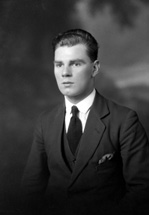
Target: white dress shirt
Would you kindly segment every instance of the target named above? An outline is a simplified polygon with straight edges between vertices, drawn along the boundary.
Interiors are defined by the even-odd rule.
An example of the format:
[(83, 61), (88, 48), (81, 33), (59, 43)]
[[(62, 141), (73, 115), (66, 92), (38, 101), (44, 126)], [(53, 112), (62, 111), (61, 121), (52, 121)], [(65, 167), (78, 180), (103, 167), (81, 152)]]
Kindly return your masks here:
[(87, 97), (78, 103), (76, 104), (71, 103), (67, 98), (65, 95), (64, 99), (65, 97), (66, 112), (65, 119), (65, 123), (66, 133), (67, 133), (71, 117), (72, 116), (71, 109), (73, 105), (77, 106), (77, 107), (79, 111), (79, 115), (78, 116), (82, 123), (82, 134), (84, 131), (85, 127), (89, 112), (90, 112), (90, 109), (93, 103), (96, 93), (95, 88)]

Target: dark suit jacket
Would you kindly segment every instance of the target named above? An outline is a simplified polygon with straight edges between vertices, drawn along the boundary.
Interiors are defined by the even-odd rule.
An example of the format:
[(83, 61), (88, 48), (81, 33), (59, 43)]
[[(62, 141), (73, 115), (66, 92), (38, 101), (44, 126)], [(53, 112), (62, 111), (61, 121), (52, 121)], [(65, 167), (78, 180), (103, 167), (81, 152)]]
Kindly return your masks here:
[(64, 104), (58, 105), (50, 111), (41, 115), (37, 124), (35, 131), (33, 144), (27, 165), (25, 171), (23, 181), (23, 186), (29, 195), (31, 195), (33, 201), (33, 195), (40, 196), (45, 192), (46, 200), (45, 209), (48, 205), (51, 214), (107, 214), (136, 214), (139, 204), (141, 213), (146, 212), (145, 203), (148, 203), (149, 177), (149, 144), (144, 130), (138, 119), (137, 115), (134, 111), (116, 104), (106, 99), (97, 93), (92, 107), (88, 117), (84, 133), (81, 139), (78, 153), (73, 172), (70, 171), (64, 160), (62, 153), (62, 133), (64, 126), (65, 107)]

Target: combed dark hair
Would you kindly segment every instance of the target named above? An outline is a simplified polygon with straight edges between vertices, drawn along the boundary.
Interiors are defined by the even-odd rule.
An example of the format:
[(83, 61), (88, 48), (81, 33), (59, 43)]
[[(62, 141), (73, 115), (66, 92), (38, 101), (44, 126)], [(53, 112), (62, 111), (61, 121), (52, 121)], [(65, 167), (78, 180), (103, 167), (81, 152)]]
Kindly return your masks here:
[(88, 32), (84, 30), (80, 29), (72, 29), (65, 32), (59, 34), (53, 39), (52, 44), (53, 48), (53, 52), (55, 52), (56, 48), (63, 46), (66, 46), (70, 47), (78, 44), (82, 44), (86, 45), (87, 49), (87, 53), (91, 60), (91, 61), (95, 61), (98, 57), (98, 44), (95, 38)]

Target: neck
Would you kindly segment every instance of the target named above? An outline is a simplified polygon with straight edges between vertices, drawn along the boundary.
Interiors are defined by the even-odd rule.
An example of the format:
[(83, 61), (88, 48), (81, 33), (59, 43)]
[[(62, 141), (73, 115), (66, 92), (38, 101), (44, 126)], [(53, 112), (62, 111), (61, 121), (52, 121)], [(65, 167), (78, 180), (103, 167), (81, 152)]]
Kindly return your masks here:
[(91, 94), (94, 89), (94, 88), (90, 90), (88, 94), (85, 94), (87, 95), (79, 98), (76, 96), (76, 99), (74, 96), (73, 98), (66, 96), (67, 100), (73, 104), (76, 105), (77, 104), (86, 98)]

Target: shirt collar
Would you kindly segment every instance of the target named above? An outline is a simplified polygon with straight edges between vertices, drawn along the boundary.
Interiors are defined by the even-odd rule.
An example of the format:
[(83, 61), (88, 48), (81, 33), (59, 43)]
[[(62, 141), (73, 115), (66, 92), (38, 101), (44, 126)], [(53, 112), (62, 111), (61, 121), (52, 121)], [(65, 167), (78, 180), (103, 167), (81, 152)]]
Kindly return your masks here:
[(93, 103), (95, 96), (96, 92), (94, 88), (93, 91), (84, 99), (78, 103), (76, 104), (71, 103), (67, 98), (68, 97), (64, 96), (65, 100), (66, 110), (67, 113), (71, 113), (71, 108), (73, 105), (78, 106), (76, 107), (80, 110), (79, 111), (85, 114), (89, 110)]

